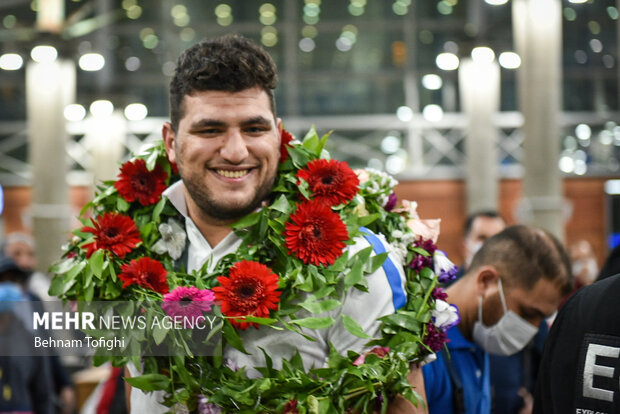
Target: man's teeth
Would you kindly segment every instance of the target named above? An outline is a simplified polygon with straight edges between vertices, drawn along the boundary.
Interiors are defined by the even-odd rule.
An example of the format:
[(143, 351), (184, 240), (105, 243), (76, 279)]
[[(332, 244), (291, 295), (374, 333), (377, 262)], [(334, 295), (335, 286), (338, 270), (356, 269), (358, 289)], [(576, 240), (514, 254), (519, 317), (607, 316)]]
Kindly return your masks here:
[(231, 171), (229, 170), (215, 170), (218, 174), (228, 178), (240, 178), (248, 174), (248, 170)]

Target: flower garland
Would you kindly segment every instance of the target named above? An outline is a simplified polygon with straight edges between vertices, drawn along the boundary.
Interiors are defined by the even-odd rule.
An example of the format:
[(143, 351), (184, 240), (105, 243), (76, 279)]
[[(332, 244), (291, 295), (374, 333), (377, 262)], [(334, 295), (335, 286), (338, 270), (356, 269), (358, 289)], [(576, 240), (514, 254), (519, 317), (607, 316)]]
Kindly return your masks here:
[[(399, 208), (393, 189), (398, 182), (386, 174), (372, 169), (352, 171), (346, 163), (332, 160), (324, 148), (328, 136), (319, 137), (313, 128), (300, 143), (283, 130), (280, 165), (269, 203), (235, 223), (233, 228), (241, 239), (240, 247), (207, 270), (207, 266), (189, 274), (177, 265), (187, 244), (185, 231), (174, 208), (161, 192), (179, 177), (175, 166), (168, 162), (162, 142), (122, 165), (118, 180), (105, 183), (81, 214), (91, 209), (94, 219), (82, 219), (84, 226), (76, 231), (62, 260), (53, 266), (51, 293), (65, 300), (90, 301), (140, 301), (140, 310), (148, 317), (160, 314), (197, 318), (210, 311), (224, 320), (217, 327), (222, 338), (219, 345), (245, 350), (238, 329), (323, 329), (341, 322), (351, 334), (368, 339), (369, 353), (341, 355), (332, 350), (326, 368), (305, 370), (298, 354), (289, 361), (283, 359), (281, 371), (274, 369), (266, 353), (267, 367), (257, 367), (262, 377), (249, 379), (245, 370), (233, 366), (220, 355), (203, 356), (187, 353), (171, 357), (143, 356), (153, 339), (158, 346), (167, 338), (184, 350), (195, 334), (191, 331), (148, 327), (143, 331), (130, 331), (132, 356), (94, 357), (97, 364), (110, 360), (119, 367), (131, 361), (144, 370), (142, 376), (126, 379), (130, 384), (146, 391), (165, 390), (167, 405), (179, 404), (200, 412), (264, 412), (311, 413), (383, 410), (397, 393), (417, 404), (418, 396), (406, 380), (412, 362), (420, 362), (445, 344), (445, 331), (459, 321), (457, 309), (445, 302), (446, 294), (438, 284), (454, 277), (455, 267), (435, 246), (439, 221), (419, 219), (415, 203), (403, 201)], [(395, 313), (380, 318), (382, 338), (371, 339), (354, 319), (343, 314), (338, 320), (322, 315), (340, 305), (348, 289), (367, 289), (365, 277), (380, 267), (387, 255), (372, 255), (372, 246), (350, 255), (345, 247), (362, 234), (363, 226), (386, 240), (405, 265), (407, 302)]]

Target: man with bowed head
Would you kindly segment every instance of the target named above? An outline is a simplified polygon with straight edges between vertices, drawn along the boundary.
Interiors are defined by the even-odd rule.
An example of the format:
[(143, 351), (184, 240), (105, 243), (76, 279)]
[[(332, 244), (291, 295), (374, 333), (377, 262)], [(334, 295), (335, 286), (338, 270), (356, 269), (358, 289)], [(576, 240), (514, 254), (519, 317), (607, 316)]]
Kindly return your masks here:
[[(242, 242), (231, 229), (231, 224), (259, 208), (268, 197), (274, 183), (280, 159), (281, 121), (276, 115), (273, 91), (277, 82), (275, 63), (265, 51), (248, 40), (237, 36), (226, 36), (221, 38), (203, 41), (187, 49), (180, 57), (170, 87), (171, 121), (163, 126), (163, 137), (169, 160), (178, 167), (181, 180), (171, 186), (163, 193), (183, 217), (189, 243), (183, 259), (188, 272), (199, 269), (210, 259), (213, 266), (223, 257), (235, 251)], [(311, 342), (293, 332), (268, 329), (250, 329), (240, 332), (249, 356), (234, 349), (226, 349), (224, 357), (234, 366), (245, 367), (249, 375), (259, 375), (252, 367), (265, 366), (265, 359), (259, 347), (270, 353), (276, 367), (299, 351), (306, 369), (324, 366), (328, 358), (330, 342), (343, 355), (348, 350), (361, 351), (366, 341), (352, 335), (342, 326), (334, 326), (322, 332), (306, 330), (307, 334), (315, 337), (317, 342)], [(392, 301), (393, 292), (382, 267), (367, 277), (369, 292), (353, 290), (346, 295), (341, 311), (354, 317), (369, 335), (380, 336), (378, 317), (396, 312)], [(159, 394), (146, 395), (134, 387), (131, 392), (131, 412), (163, 412), (169, 409), (159, 404)], [(396, 399), (400, 412), (416, 412), (412, 404)], [(403, 285), (405, 276), (400, 261), (390, 253), (389, 259), (394, 261)], [(358, 239), (350, 249), (356, 250), (369, 246), (365, 239)], [(421, 372), (417, 370), (412, 372), (411, 379), (416, 375), (421, 384)], [(140, 373), (134, 367), (130, 367), (132, 377)]]
[(475, 255), (465, 275), (447, 289), (448, 301), (459, 308), (461, 319), (460, 324), (447, 330), (448, 352), (440, 352), (437, 361), (423, 367), (426, 396), (431, 414), (458, 413), (475, 414), (490, 413), (491, 405), (489, 362), (488, 353), (500, 355), (511, 355), (524, 348), (536, 333), (541, 321), (555, 312), (562, 298), (572, 290), (573, 282), (568, 255), (559, 241), (546, 231), (524, 225), (510, 226), (489, 239)]

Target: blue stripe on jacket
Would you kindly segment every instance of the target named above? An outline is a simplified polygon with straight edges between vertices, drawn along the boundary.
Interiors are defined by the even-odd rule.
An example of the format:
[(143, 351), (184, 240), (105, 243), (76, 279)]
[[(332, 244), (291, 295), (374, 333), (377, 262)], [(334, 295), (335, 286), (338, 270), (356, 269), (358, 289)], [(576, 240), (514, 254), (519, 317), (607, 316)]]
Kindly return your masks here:
[[(393, 303), (395, 310), (399, 309), (405, 306), (406, 302), (406, 295), (402, 286), (400, 274), (396, 266), (389, 256), (388, 256), (382, 265), (382, 267), (386, 275), (392, 291)], [(374, 252), (378, 255), (386, 252), (387, 250), (381, 241), (378, 236), (365, 227), (361, 227), (360, 229), (364, 234), (365, 239), (372, 245)]]

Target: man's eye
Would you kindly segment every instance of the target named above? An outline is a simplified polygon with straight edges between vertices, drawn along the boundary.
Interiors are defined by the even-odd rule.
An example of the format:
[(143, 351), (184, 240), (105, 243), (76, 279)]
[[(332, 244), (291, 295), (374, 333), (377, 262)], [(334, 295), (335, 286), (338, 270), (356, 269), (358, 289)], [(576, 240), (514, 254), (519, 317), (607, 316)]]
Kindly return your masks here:
[(207, 129), (202, 129), (198, 131), (197, 130), (197, 134), (208, 135), (216, 134), (220, 131), (219, 130), (214, 128), (211, 128)]
[(247, 133), (261, 133), (269, 130), (269, 128), (268, 127), (260, 126), (252, 126), (245, 129)]
[(525, 319), (531, 319), (536, 318), (541, 316), (540, 312), (536, 310), (526, 309), (522, 309), (522, 313), (521, 316)]

